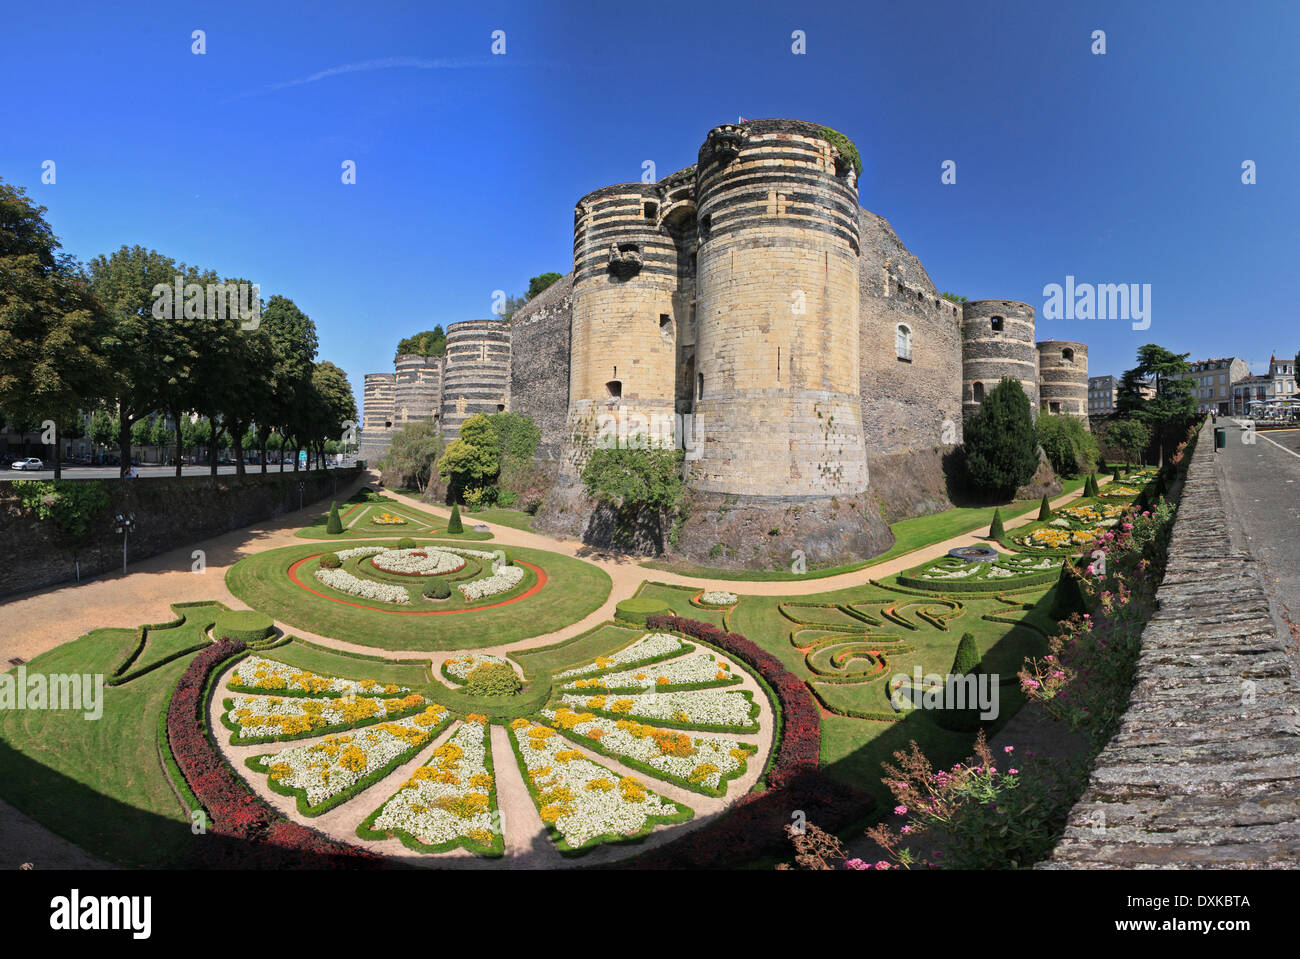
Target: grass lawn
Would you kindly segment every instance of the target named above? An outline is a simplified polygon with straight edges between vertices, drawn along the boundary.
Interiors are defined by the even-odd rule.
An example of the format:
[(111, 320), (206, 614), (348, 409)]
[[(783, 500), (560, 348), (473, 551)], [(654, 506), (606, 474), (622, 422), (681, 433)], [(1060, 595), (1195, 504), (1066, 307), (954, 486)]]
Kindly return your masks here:
[[(890, 560), (906, 553), (989, 526), (995, 509), (1000, 509), (1004, 520), (1018, 517), (1038, 507), (1040, 500), (1017, 500), (1003, 506), (957, 507), (934, 514), (903, 520), (891, 525), (896, 542), (888, 551), (865, 561), (833, 567), (814, 569), (798, 574), (784, 570), (743, 570), (712, 568), (694, 564), (662, 560), (648, 560), (641, 563), (643, 567), (673, 572), (683, 575), (722, 580), (759, 582), (774, 581), (802, 581), (829, 577), (862, 569)], [(1084, 481), (1081, 477), (1062, 481), (1063, 496), (1082, 488)]]
[[(833, 707), (889, 713), (888, 678), (899, 673), (910, 675), (917, 664), (926, 672), (947, 674), (962, 633), (972, 632), (981, 651), (985, 670), (1010, 679), (1026, 656), (1046, 652), (1046, 639), (1027, 625), (992, 622), (981, 617), (996, 613), (1046, 630), (1055, 626), (1046, 612), (1050, 605), (1051, 590), (1043, 589), (1021, 595), (1025, 602), (1038, 602), (1033, 612), (1021, 610), (998, 601), (992, 594), (960, 601), (964, 608), (954, 617), (944, 619), (949, 630), (943, 631), (916, 617), (911, 604), (927, 604), (927, 597), (895, 593), (870, 584), (816, 595), (794, 598), (743, 596), (729, 618), (730, 627), (776, 655), (793, 672), (814, 685), (815, 692)], [(948, 765), (969, 756), (974, 733), (954, 733), (938, 727), (928, 713), (918, 709), (897, 723), (823, 713), (822, 762), (828, 773), (870, 792), (884, 805), (891, 797), (882, 784), (880, 763), (915, 739), (937, 765)], [(906, 652), (888, 653), (888, 671), (878, 678), (858, 683), (819, 682), (805, 661), (805, 653), (793, 645), (790, 634), (805, 629), (781, 613), (782, 604), (798, 621), (853, 628), (854, 633), (842, 633), (847, 643), (863, 636), (878, 638), (885, 649), (891, 636), (913, 648)], [(1016, 683), (999, 686), (999, 716), (986, 732), (991, 737), (1025, 702)], [(883, 623), (874, 627), (835, 608), (817, 608), (817, 602), (848, 605)], [(878, 615), (886, 600), (918, 628), (910, 630)], [(800, 640), (807, 643), (811, 634), (803, 633)]]
[(498, 508), (489, 508), (474, 513), (462, 512), (462, 519), (467, 524), (479, 522), (498, 524), (526, 531), (532, 531), (533, 515), (519, 510)]
[[(83, 711), (13, 710), (0, 711), (0, 797), (93, 855), (123, 866), (163, 867), (189, 842), (202, 840), (191, 835), (190, 824), (165, 775), (157, 754), (156, 725), (164, 700), (192, 657), (185, 656), (118, 687), (104, 687), (103, 716), (97, 720), (85, 720)], [(86, 673), (110, 675), (135, 647), (136, 630), (98, 630), (35, 658), (27, 667), (28, 673)]]
[[(461, 534), (447, 534), (445, 521), (402, 502), (385, 498), (384, 502), (351, 502), (340, 504), (339, 513), (344, 532), (330, 535), (326, 530), (329, 508), (322, 511), (311, 524), (295, 532), (296, 536), (307, 539), (328, 539), (333, 540), (384, 537), (407, 537), (438, 536), (458, 540), (485, 540), (493, 538), (490, 533), (472, 530), (468, 523)], [(404, 524), (376, 524), (373, 520), (380, 518), (383, 513), (406, 520)]]
[[(490, 596), (476, 605), (484, 608), (443, 615), (411, 615), (422, 608), (365, 609), (317, 596), (294, 584), (287, 576), (290, 564), (321, 552), (320, 543), (272, 550), (239, 560), (227, 573), (227, 587), (251, 607), (306, 631), (381, 649), (446, 650), (497, 645), (548, 633), (578, 621), (602, 605), (613, 585), (607, 573), (587, 562), (548, 552), (512, 546), (508, 557), (539, 566), (548, 578), (538, 593), (508, 605), (492, 606), (503, 599)], [(348, 601), (377, 607), (384, 604), (348, 596)], [(308, 575), (299, 577), (315, 589), (321, 585)], [(504, 599), (526, 590), (522, 585)]]

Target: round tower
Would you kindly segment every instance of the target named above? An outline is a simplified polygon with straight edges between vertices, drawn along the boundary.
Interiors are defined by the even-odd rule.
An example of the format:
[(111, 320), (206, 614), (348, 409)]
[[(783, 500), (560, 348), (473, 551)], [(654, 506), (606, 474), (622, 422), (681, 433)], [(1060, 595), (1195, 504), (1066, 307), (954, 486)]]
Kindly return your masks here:
[(1029, 400), (1031, 410), (1036, 418), (1039, 406), (1038, 383), (1038, 358), (1035, 343), (1035, 312), (1033, 306), (1019, 301), (981, 300), (963, 303), (962, 331), (963, 349), (963, 415), (968, 416), (977, 411), (985, 395), (998, 385), (1002, 377), (1009, 377), (1020, 382)]
[(391, 418), (399, 429), (403, 424), (421, 421), (440, 413), (441, 358), (414, 354), (402, 354), (395, 359), (395, 383)]
[(1040, 402), (1040, 412), (1076, 416), (1088, 427), (1088, 348), (1083, 342), (1050, 340), (1036, 343)]
[(693, 465), (691, 485), (703, 491), (771, 498), (809, 498), (861, 493), (868, 482), (859, 393), (859, 225), (855, 166), (831, 141), (848, 142), (823, 126), (792, 120), (762, 120), (712, 129), (699, 153), (696, 192), (698, 215), (696, 372), (693, 393), (697, 434), (703, 438), (702, 451)]
[(509, 323), (500, 319), (465, 321), (448, 325), (441, 393), (441, 424), (444, 437), (455, 438), (463, 421), (478, 413), (490, 414), (506, 410), (509, 402), (510, 352)]
[(672, 444), (678, 357), (678, 327), (689, 322), (690, 303), (679, 294), (690, 273), (690, 257), (694, 249), (694, 204), (689, 186), (673, 199), (670, 212), (660, 183), (632, 183), (606, 187), (584, 196), (574, 208), (574, 262), (568, 412), (570, 445), (567, 468), (578, 471), (594, 445)]

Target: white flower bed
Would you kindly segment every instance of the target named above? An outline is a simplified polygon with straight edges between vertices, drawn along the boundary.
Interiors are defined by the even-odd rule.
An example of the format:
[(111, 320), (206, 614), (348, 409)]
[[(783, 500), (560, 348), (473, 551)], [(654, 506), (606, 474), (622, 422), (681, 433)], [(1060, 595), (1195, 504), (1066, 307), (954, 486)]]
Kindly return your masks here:
[(318, 568), (314, 575), (317, 580), (334, 589), (362, 598), (395, 604), (408, 604), (411, 600), (405, 587), (361, 579), (342, 569), (330, 569)]
[(584, 757), (551, 728), (521, 720), (512, 723), (511, 733), (515, 738), (529, 778), (537, 793), (534, 799), (543, 821), (554, 827), (570, 847), (578, 848), (603, 835), (623, 836), (644, 833), (653, 825), (652, 818), (670, 818), (688, 810), (649, 791), (634, 777), (624, 777)]
[[(754, 750), (743, 748), (736, 741), (719, 737), (700, 737), (623, 720), (612, 720), (589, 713), (577, 713), (562, 707), (558, 710), (543, 710), (541, 714), (561, 728), (569, 729), (579, 736), (596, 741), (605, 751), (641, 762), (667, 775), (713, 790), (719, 789), (723, 781), (744, 772), (747, 756)], [(688, 742), (689, 755), (681, 755)]]
[(390, 547), (378, 546), (371, 546), (367, 547), (357, 547), (335, 551), (340, 560), (345, 560), (356, 557), (362, 557), (374, 555), (383, 552), (387, 551)]
[(240, 662), (231, 677), (229, 684), (254, 689), (281, 692), (287, 695), (333, 693), (341, 695), (404, 695), (410, 692), (409, 688), (391, 684), (385, 684), (370, 679), (358, 681), (321, 676), (312, 672), (253, 655)]
[(703, 689), (676, 692), (586, 696), (570, 694), (561, 696), (561, 704), (577, 711), (599, 709), (629, 718), (663, 720), (700, 726), (733, 727), (747, 731), (757, 729), (757, 722), (749, 718), (753, 704), (741, 692)]
[(497, 553), (464, 548), (441, 546), (437, 547), (437, 549), (462, 556), (478, 558), (480, 559), (493, 560), (497, 558)]
[(487, 577), (462, 584), (458, 586), (467, 601), (473, 601), (508, 591), (518, 585), (524, 577), (524, 568), (516, 566), (503, 566), (494, 573)]
[(473, 652), (462, 657), (445, 660), (444, 665), (446, 673), (453, 678), (463, 683), (467, 681), (469, 673), (479, 666), (488, 663), (509, 665), (505, 658), (493, 655)]
[(558, 674), (556, 678), (565, 678), (593, 673), (619, 666), (628, 666), (667, 656), (671, 653), (683, 651), (686, 645), (679, 637), (664, 633), (653, 633), (645, 636), (623, 649), (608, 657), (599, 657), (592, 663), (570, 669)]
[(405, 713), (426, 704), (426, 700), (416, 693), (402, 698), (352, 697), (333, 699), (289, 698), (258, 696), (242, 696), (235, 698), (226, 715), (227, 721), (237, 726), (241, 737), (301, 736), (326, 727), (355, 724), (371, 720), (381, 720), (393, 714)]
[(696, 683), (732, 681), (731, 664), (705, 652), (643, 667), (605, 673), (588, 679), (575, 679), (565, 684), (563, 689), (614, 689), (634, 687), (645, 688)]
[(304, 790), (309, 805), (315, 806), (349, 789), (369, 774), (427, 742), (432, 730), (445, 716), (445, 708), (431, 704), (421, 715), (392, 722), (385, 722), (347, 734), (330, 735), (317, 744), (291, 747), (278, 753), (258, 757), (268, 768), (270, 779), (281, 786)]
[(436, 749), (429, 763), (417, 770), (404, 786), (385, 803), (372, 825), (375, 831), (391, 830), (403, 832), (424, 845), (434, 846), (465, 838), (490, 847), (501, 829), (493, 800), (493, 779), (487, 768), (488, 726), (478, 721), (465, 721), (447, 741)]
[(405, 575), (432, 576), (455, 572), (465, 567), (465, 560), (449, 552), (434, 548), (416, 548), (412, 549), (395, 549), (387, 550), (375, 555), (371, 561), (376, 568), (392, 573)]
[(701, 594), (699, 601), (704, 605), (723, 606), (728, 606), (736, 604), (739, 600), (737, 594), (724, 591), (706, 591)]
[(969, 577), (978, 572), (982, 564), (966, 564), (965, 566), (949, 569), (943, 566), (933, 566), (925, 570), (921, 575), (926, 579), (952, 579)]

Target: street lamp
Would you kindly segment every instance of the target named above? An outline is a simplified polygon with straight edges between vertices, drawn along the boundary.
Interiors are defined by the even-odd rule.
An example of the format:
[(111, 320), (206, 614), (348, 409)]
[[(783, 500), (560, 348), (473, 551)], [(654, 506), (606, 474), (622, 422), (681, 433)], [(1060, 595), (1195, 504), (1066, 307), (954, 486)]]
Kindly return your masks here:
[(299, 509), (302, 510), (303, 506), (303, 495), (305, 487), (305, 482), (299, 481), (297, 485), (300, 497), (300, 504)]
[(126, 514), (118, 513), (115, 518), (115, 532), (119, 533), (123, 535), (123, 574), (125, 575), (127, 571), (127, 546), (129, 534), (136, 527), (134, 512), (127, 512)]

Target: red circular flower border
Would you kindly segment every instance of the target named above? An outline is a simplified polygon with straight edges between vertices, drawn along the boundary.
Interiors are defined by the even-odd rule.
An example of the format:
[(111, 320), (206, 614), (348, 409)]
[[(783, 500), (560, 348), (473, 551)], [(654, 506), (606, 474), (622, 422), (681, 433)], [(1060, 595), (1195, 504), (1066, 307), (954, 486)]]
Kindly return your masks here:
[(547, 582), (548, 577), (542, 569), (532, 564), (519, 560), (513, 561), (534, 571), (537, 575), (537, 581), (533, 587), (516, 597), (496, 603), (456, 610), (429, 610), (425, 611), (389, 609), (361, 604), (344, 600), (319, 592), (303, 582), (298, 578), (297, 571), (301, 565), (324, 554), (320, 553), (307, 556), (293, 563), (288, 570), (289, 579), (302, 589), (327, 600), (349, 606), (394, 615), (413, 615), (417, 616), (465, 614), (508, 605), (524, 600), (540, 591)]

